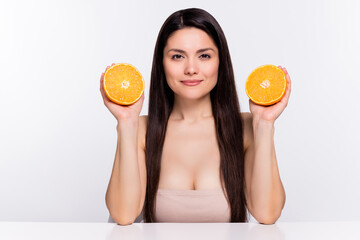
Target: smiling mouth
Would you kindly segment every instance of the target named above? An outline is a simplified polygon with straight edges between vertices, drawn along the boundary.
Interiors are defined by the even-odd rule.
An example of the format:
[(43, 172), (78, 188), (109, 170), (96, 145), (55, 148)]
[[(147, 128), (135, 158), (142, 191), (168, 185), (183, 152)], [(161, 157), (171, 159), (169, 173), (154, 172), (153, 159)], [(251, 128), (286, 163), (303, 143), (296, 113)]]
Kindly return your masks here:
[(190, 86), (194, 86), (199, 84), (203, 81), (201, 80), (183, 80), (185, 81), (180, 81), (185, 85)]
[(184, 80), (180, 82), (187, 83), (197, 83), (203, 81), (201, 80)]

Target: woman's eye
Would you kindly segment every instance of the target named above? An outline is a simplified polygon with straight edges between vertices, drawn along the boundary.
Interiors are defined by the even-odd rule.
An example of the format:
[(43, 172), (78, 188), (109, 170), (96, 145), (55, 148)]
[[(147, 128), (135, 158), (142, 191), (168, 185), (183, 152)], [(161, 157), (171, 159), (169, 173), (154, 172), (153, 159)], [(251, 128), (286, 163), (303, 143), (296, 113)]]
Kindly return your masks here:
[(211, 57), (210, 56), (209, 54), (203, 54), (199, 57), (202, 58), (206, 59)]
[(171, 57), (173, 59), (178, 59), (182, 58), (182, 55), (176, 54)]

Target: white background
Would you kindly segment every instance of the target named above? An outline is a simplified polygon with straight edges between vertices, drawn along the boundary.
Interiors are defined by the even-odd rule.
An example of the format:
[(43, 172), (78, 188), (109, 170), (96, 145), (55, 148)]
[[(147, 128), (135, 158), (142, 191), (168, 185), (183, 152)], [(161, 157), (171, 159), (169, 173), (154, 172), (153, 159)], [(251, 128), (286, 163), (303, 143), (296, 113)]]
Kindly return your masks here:
[(288, 196), (280, 221), (343, 221), (358, 220), (360, 213), (360, 174), (359, 100), (360, 84), (359, 70), (360, 64), (360, 1), (284, 1), (275, 0), (247, 1), (88, 1), (63, 0), (59, 1), (4, 1), (0, 5), (0, 221), (62, 221), (107, 222), (108, 214), (105, 204), (105, 194), (113, 163), (116, 144), (116, 121), (103, 104), (99, 90), (99, 79), (106, 66), (116, 62), (127, 62), (136, 66), (142, 73), (146, 81), (145, 99), (142, 114), (147, 114), (149, 79), (155, 42), (159, 29), (166, 18), (174, 11), (190, 7), (200, 7), (211, 13), (221, 25), (227, 38), (233, 62), (242, 112), (248, 111), (248, 101), (244, 89), (245, 79), (255, 67), (265, 64), (281, 65), (286, 67), (292, 79), (292, 93), (288, 107), (276, 122), (275, 141), (280, 173)]

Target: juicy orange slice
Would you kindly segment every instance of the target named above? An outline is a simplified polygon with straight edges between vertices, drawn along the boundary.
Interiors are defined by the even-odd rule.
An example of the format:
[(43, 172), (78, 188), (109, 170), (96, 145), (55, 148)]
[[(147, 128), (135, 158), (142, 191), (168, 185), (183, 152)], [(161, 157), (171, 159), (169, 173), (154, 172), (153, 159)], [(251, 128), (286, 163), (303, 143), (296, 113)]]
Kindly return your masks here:
[(254, 103), (265, 106), (274, 104), (280, 101), (284, 95), (286, 90), (287, 83), (286, 76), (283, 70), (273, 65), (264, 65), (255, 69), (248, 77), (245, 86), (246, 93), (248, 96)]
[(125, 63), (120, 63), (114, 65), (107, 69), (104, 75), (103, 82), (104, 90), (108, 98), (112, 101), (118, 104), (123, 105), (130, 105), (136, 102), (140, 98), (143, 93), (145, 87), (144, 80), (141, 74), (133, 65)]

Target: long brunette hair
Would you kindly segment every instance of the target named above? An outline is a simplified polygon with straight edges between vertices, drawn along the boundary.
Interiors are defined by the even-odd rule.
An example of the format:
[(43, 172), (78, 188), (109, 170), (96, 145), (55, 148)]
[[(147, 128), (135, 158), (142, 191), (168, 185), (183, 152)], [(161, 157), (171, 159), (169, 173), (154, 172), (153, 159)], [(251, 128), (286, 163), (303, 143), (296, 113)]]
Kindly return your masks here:
[(162, 152), (168, 120), (173, 108), (174, 100), (174, 94), (168, 85), (166, 81), (163, 64), (163, 51), (168, 39), (171, 34), (180, 29), (187, 27), (195, 27), (204, 31), (213, 39), (219, 51), (219, 59), (218, 78), (217, 85), (211, 90), (210, 95), (220, 155), (220, 174), (222, 187), (231, 210), (231, 222), (244, 222), (248, 221), (245, 191), (244, 162), (243, 133), (243, 127), (231, 60), (225, 36), (220, 26), (214, 17), (204, 10), (195, 8), (191, 8), (178, 11), (169, 16), (162, 26), (158, 36), (154, 52), (151, 76), (147, 130), (146, 137), (146, 158), (147, 180), (146, 194), (144, 206), (144, 222), (155, 222), (155, 205), (156, 195), (158, 188), (160, 173)]

